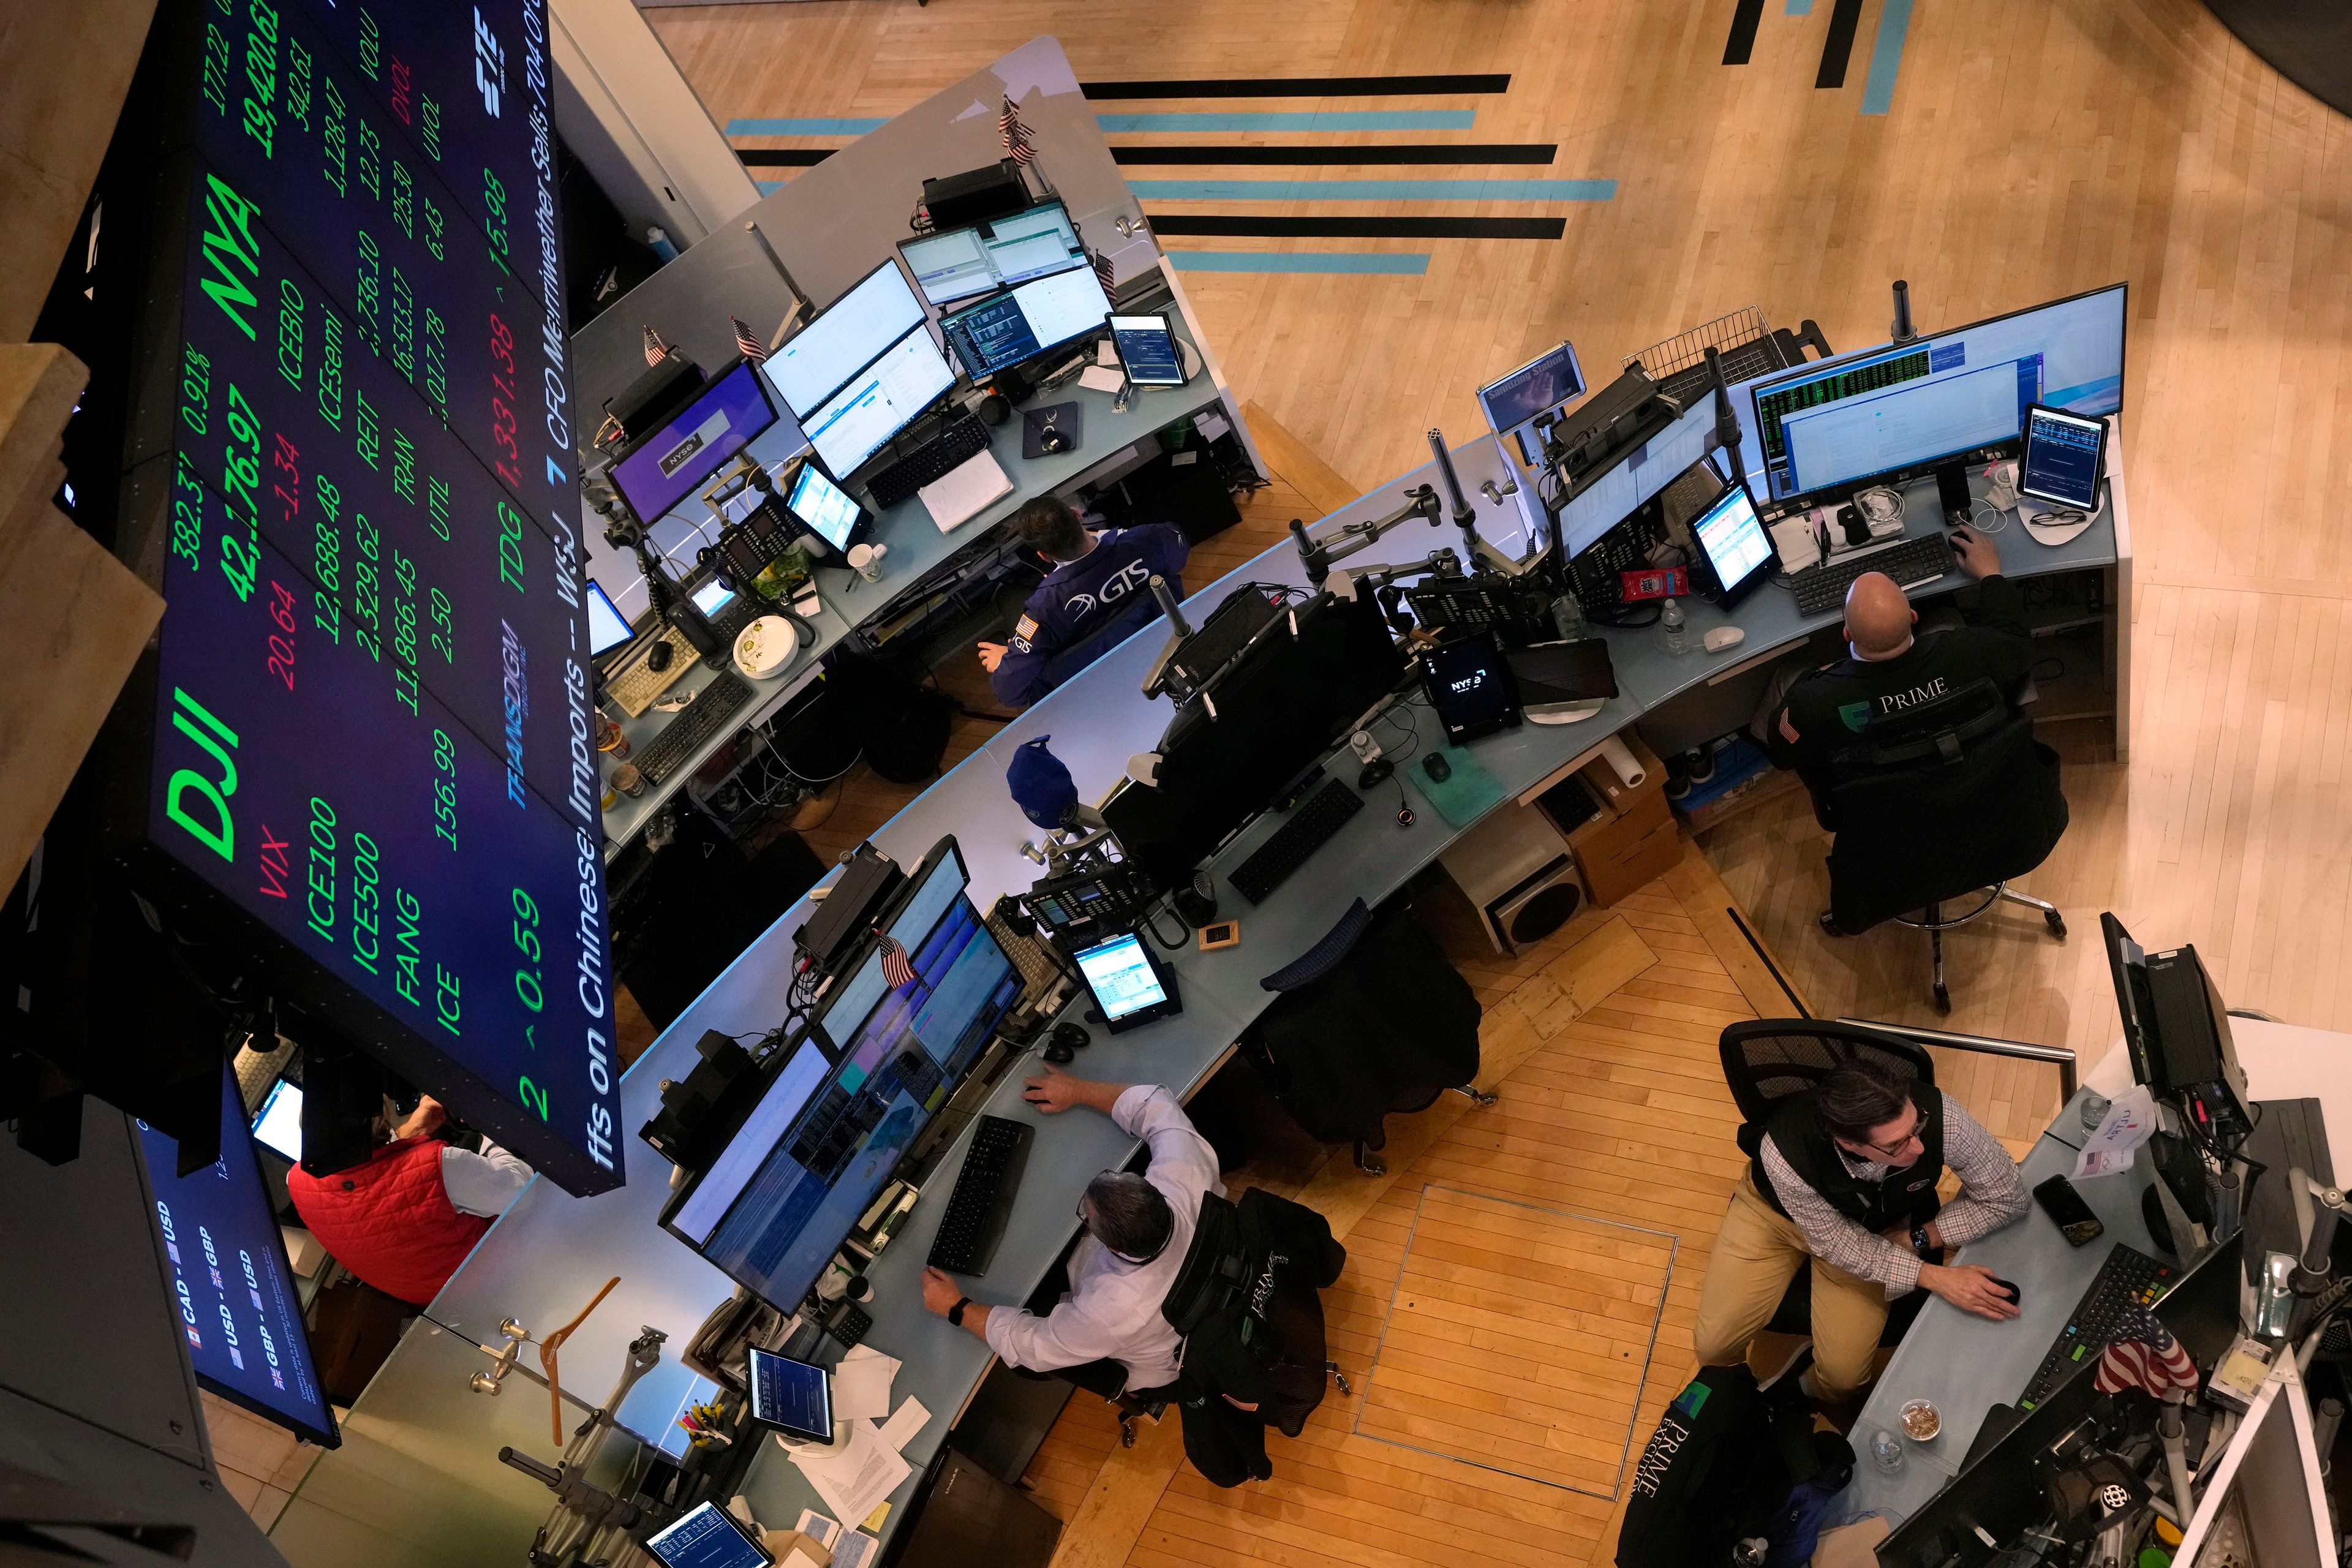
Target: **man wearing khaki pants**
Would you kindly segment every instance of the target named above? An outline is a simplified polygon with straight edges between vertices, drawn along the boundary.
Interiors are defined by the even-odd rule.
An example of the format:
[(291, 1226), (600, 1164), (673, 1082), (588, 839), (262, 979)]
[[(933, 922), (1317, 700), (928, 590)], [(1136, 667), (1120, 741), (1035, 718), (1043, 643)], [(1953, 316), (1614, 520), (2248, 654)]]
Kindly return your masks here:
[[(1806, 1393), (1826, 1405), (1843, 1404), (1865, 1386), (1891, 1301), (1920, 1287), (1974, 1314), (1999, 1321), (2017, 1317), (2017, 1307), (1984, 1266), (1928, 1262), (1945, 1247), (1959, 1247), (2016, 1220), (2028, 1204), (2014, 1160), (1957, 1100), (1938, 1090), (1907, 1084), (1874, 1062), (1853, 1058), (1831, 1070), (1815, 1089), (1775, 1104), (1717, 1234), (1693, 1334), (1700, 1365), (1723, 1365), (1739, 1360), (1773, 1314), (1797, 1268), (1810, 1260), (1813, 1363), (1801, 1379)], [(1938, 1211), (1937, 1185), (1948, 1164), (1962, 1182), (1962, 1195)]]

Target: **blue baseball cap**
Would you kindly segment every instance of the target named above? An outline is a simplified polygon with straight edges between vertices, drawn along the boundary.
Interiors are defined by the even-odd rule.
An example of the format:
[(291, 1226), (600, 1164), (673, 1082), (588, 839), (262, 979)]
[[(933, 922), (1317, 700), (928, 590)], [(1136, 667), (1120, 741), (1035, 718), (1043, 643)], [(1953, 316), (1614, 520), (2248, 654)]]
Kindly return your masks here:
[(1039, 827), (1050, 830), (1061, 828), (1079, 800), (1076, 786), (1067, 768), (1045, 748), (1051, 735), (1043, 735), (1018, 747), (1005, 774), (1008, 789), (1028, 820)]

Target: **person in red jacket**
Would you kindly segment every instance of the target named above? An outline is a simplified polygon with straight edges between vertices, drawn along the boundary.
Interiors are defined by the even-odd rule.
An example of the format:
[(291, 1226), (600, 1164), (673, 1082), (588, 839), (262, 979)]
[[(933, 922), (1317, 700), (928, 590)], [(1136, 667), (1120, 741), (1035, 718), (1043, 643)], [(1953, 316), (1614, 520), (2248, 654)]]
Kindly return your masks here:
[(485, 1139), (480, 1154), (441, 1141), (435, 1135), (448, 1118), (438, 1100), (423, 1095), (415, 1110), (394, 1128), (378, 1124), (384, 1141), (364, 1163), (319, 1178), (297, 1166), (288, 1176), (289, 1194), (305, 1225), (335, 1259), (370, 1286), (418, 1306), (427, 1305), (534, 1173), (522, 1161)]

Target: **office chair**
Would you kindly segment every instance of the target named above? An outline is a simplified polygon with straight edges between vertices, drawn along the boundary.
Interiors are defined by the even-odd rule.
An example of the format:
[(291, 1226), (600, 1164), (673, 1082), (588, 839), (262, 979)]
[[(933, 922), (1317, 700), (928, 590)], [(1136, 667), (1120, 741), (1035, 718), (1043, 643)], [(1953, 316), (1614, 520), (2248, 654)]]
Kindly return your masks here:
[[(1727, 1083), (1744, 1119), (1738, 1142), (1752, 1161), (1757, 1155), (1770, 1111), (1780, 1100), (1813, 1089), (1833, 1068), (1857, 1056), (1875, 1062), (1902, 1079), (1934, 1087), (1934, 1061), (1923, 1046), (1897, 1036), (1835, 1022), (1783, 1019), (1735, 1023), (1723, 1029), (1718, 1047)], [(1811, 1267), (1800, 1267), (1763, 1331), (1796, 1336), (1811, 1335)], [(1926, 1303), (1927, 1292), (1916, 1289), (1891, 1305), (1880, 1343), (1897, 1343)]]
[[(1829, 858), (1832, 900), (1823, 925), (1836, 933), (1855, 934), (1888, 919), (1928, 933), (1936, 1006), (1950, 1012), (1941, 934), (1983, 917), (2003, 900), (2039, 910), (2053, 938), (2064, 940), (2066, 926), (2056, 906), (2009, 887), (2007, 881), (2038, 867), (2063, 834), (2069, 813), (2060, 787), (2058, 754), (2033, 738), (2031, 721), (1990, 679), (1981, 679), (1872, 723), (1865, 735), (1832, 760), (1832, 785), (1819, 815), (1836, 835)], [(1961, 913), (1947, 910), (1981, 892)]]

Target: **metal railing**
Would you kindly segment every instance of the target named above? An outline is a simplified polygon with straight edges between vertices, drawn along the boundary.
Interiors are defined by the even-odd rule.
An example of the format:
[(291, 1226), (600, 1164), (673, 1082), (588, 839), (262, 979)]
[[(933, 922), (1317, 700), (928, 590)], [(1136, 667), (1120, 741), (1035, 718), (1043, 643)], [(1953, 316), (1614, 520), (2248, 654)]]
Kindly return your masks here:
[(2077, 1055), (2072, 1048), (1956, 1033), (1843, 1016), (1838, 1022), (1895, 1035), (1928, 1046), (2046, 1063), (2059, 1068), (2063, 1101), (2071, 1101), (2078, 1089)]

